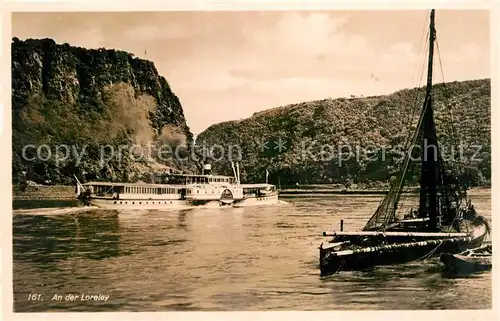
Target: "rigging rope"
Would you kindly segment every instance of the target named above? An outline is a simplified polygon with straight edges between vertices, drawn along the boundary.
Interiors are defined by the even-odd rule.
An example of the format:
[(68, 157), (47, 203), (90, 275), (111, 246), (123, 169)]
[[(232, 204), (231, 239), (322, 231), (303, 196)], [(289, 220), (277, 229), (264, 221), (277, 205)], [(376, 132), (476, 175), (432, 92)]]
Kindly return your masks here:
[[(442, 62), (439, 46), (439, 42), (436, 38), (437, 52), (438, 56), (440, 65), (440, 69), (441, 73), (443, 89), (445, 100), (444, 106), (448, 113), (449, 119), (449, 126), (446, 127), (449, 131), (451, 126), (451, 132), (446, 133), (453, 138), (458, 138), (458, 133), (454, 124), (451, 106), (448, 106), (447, 101), (449, 96), (448, 93), (448, 88), (446, 84), (444, 76), (444, 72)], [(456, 144), (456, 141), (452, 142)]]
[[(415, 116), (416, 108), (418, 104), (419, 92), (419, 88), (420, 88), (424, 72), (424, 69), (426, 65), (428, 50), (429, 30), (425, 33), (428, 25), (428, 21), (429, 17), (426, 13), (426, 17), (423, 29), (421, 35), (419, 46), (420, 51), (421, 49), (423, 39), (425, 39), (424, 49), (425, 51), (423, 60), (417, 80), (415, 98), (412, 109), (407, 122), (408, 123), (407, 128), (408, 132), (407, 137), (405, 143), (405, 148), (408, 148), (410, 146), (407, 146), (412, 136), (411, 128), (411, 124)], [(415, 66), (414, 76), (417, 69)], [(426, 34), (425, 38), (422, 36)]]
[[(420, 93), (420, 89), (425, 68), (426, 64), (426, 57), (428, 53), (428, 47), (427, 49), (428, 39), (425, 43), (425, 52), (423, 61), (420, 69), (420, 73), (416, 87), (414, 103), (408, 118), (406, 127), (408, 132), (404, 146), (407, 153), (413, 142), (411, 141), (413, 134), (411, 130), (411, 126), (414, 120), (417, 109)], [(400, 197), (399, 203), (402, 207), (404, 202), (404, 198), (402, 201)], [(414, 172), (410, 169), (405, 175), (411, 174), (410, 175)], [(428, 38), (430, 32), (427, 32), (426, 40)]]
[(431, 257), (444, 242), (442, 239), (441, 242), (433, 249), (429, 252), (423, 256), (411, 262), (416, 262), (421, 260), (425, 261)]
[[(407, 127), (407, 135), (406, 140), (404, 145), (406, 153), (408, 151), (412, 143), (413, 144), (412, 140), (413, 134), (411, 130), (411, 126), (413, 122), (418, 109), (417, 109), (420, 93), (420, 88), (421, 86), (427, 59), (428, 51), (428, 47), (429, 31), (425, 32), (427, 28), (428, 22), (428, 15), (426, 15), (426, 18), (419, 47), (421, 50), (423, 39), (425, 39), (424, 48), (425, 52), (424, 53), (423, 59), (417, 81), (415, 96), (414, 102), (411, 108), (411, 113), (408, 114)], [(398, 207), (399, 208), (403, 207), (405, 200), (400, 197), (395, 200), (399, 203), (395, 205), (394, 211), (396, 212)], [(404, 175), (412, 174), (413, 170), (409, 170)], [(422, 37), (425, 33), (425, 38)]]
[[(429, 31), (425, 32), (427, 28), (429, 16), (426, 13), (425, 18), (425, 22), (422, 29), (419, 44), (419, 51), (423, 50), (422, 49), (422, 43), (424, 43), (424, 48), (425, 52), (423, 61), (418, 75), (415, 75), (419, 69), (417, 65), (415, 67), (413, 72), (412, 77), (418, 76), (416, 80), (416, 88), (417, 88), (413, 105), (410, 108), (411, 113), (408, 113), (408, 118), (406, 122), (407, 123), (406, 128), (407, 133), (405, 139), (404, 144), (405, 152), (409, 151), (408, 150), (409, 144), (412, 137), (411, 125), (413, 121), (417, 109), (419, 94), (418, 88), (420, 88), (423, 76), (426, 61), (425, 57), (428, 52), (427, 43), (428, 45)], [(384, 198), (380, 201), (379, 206), (383, 204)]]
[[(453, 118), (452, 107), (449, 102), (450, 93), (445, 81), (443, 64), (438, 39), (436, 39), (437, 52), (439, 61), (443, 88), (443, 108), (446, 110), (442, 113), (448, 117), (447, 126), (445, 126), (445, 131), (448, 137), (450, 144), (450, 150), (458, 146), (459, 135)], [(456, 166), (448, 167), (452, 172), (454, 184), (458, 184), (453, 187), (451, 191), (448, 190), (442, 192), (446, 193), (451, 192), (452, 202), (455, 202), (455, 208), (456, 212), (452, 222), (452, 226), (459, 218), (460, 208), (462, 208), (464, 199), (466, 202), (466, 190), (460, 185), (460, 181), (457, 176), (453, 175), (455, 169), (460, 176), (464, 166), (460, 155), (457, 160), (457, 155), (453, 152), (453, 161)], [(448, 209), (450, 209), (450, 203), (448, 203)], [(470, 229), (466, 226), (467, 231)]]
[[(442, 80), (444, 101), (444, 107), (447, 112), (448, 120), (448, 126), (446, 126), (446, 133), (450, 140), (451, 145), (450, 148), (458, 147), (459, 134), (455, 125), (455, 124), (452, 112), (452, 106), (449, 105), (449, 91), (445, 81), (443, 65), (442, 64), (441, 54), (438, 41), (436, 38), (437, 52), (439, 60)], [(456, 159), (456, 155), (454, 155), (454, 161), (456, 161), (458, 166), (457, 170), (462, 170), (464, 166), (461, 158)], [(462, 193), (460, 186), (459, 188), (459, 192)]]
[(437, 38), (437, 36), (435, 40), (437, 49), (438, 56), (440, 67), (441, 75), (442, 79), (442, 83), (445, 84), (444, 71), (442, 63), (442, 61), (440, 53), (439, 43)]
[[(408, 152), (409, 147), (411, 142), (412, 136), (411, 126), (415, 118), (415, 114), (417, 113), (420, 90), (424, 73), (424, 69), (426, 65), (428, 50), (429, 32), (428, 27), (429, 21), (429, 16), (425, 13), (425, 22), (422, 29), (419, 44), (419, 52), (424, 51), (423, 59), (418, 76), (416, 80), (417, 84), (416, 85), (415, 98), (412, 106), (408, 115), (407, 123), (406, 128), (407, 132), (406, 139), (404, 144), (405, 152)], [(397, 200), (399, 204), (395, 204), (396, 206), (395, 210), (396, 212), (398, 207), (400, 208), (404, 206), (405, 200), (400, 198)], [(418, 68), (416, 64), (414, 72), (414, 77)], [(406, 175), (410, 174), (411, 177), (413, 172), (410, 170)], [(422, 44), (424, 44), (424, 47), (422, 51)]]

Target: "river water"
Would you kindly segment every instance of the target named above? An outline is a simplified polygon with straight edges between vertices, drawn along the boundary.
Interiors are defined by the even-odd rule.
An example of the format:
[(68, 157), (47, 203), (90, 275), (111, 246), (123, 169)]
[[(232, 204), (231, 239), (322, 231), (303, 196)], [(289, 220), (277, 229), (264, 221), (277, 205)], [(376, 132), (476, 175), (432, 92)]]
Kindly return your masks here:
[[(489, 309), (492, 305), (491, 271), (467, 277), (452, 278), (441, 275), (438, 259), (402, 265), (379, 267), (369, 272), (345, 272), (327, 277), (320, 277), (318, 262), (318, 247), (323, 240), (321, 232), (337, 229), (340, 219), (344, 219), (344, 230), (359, 230), (376, 208), (381, 196), (330, 195), (326, 196), (306, 196), (282, 198), (286, 203), (278, 207), (254, 208), (195, 209), (180, 211), (165, 211), (121, 212), (67, 207), (15, 209), (13, 220), (13, 258), (14, 312), (89, 311), (255, 310), (343, 310), (366, 309)], [(491, 217), (490, 194), (473, 195), (472, 200), (480, 214)], [(81, 301), (91, 295), (95, 295), (94, 300)], [(79, 297), (70, 301), (69, 293)], [(35, 300), (30, 300), (30, 294), (35, 294)]]

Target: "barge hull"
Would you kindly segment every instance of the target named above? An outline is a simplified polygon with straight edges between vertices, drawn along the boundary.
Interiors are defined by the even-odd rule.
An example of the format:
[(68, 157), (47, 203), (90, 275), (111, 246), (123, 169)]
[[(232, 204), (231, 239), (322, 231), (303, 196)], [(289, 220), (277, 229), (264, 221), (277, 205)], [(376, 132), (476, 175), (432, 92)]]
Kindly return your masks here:
[(320, 248), (320, 268), (322, 276), (329, 275), (342, 271), (351, 271), (368, 270), (376, 266), (402, 264), (423, 259), (427, 257), (439, 255), (442, 253), (459, 253), (465, 250), (477, 247), (482, 243), (483, 237), (472, 239), (468, 238), (452, 238), (428, 241), (408, 243), (408, 247), (400, 243), (397, 247), (370, 251), (368, 247), (366, 252), (360, 251), (352, 254), (342, 255), (337, 255), (330, 249), (324, 249)]

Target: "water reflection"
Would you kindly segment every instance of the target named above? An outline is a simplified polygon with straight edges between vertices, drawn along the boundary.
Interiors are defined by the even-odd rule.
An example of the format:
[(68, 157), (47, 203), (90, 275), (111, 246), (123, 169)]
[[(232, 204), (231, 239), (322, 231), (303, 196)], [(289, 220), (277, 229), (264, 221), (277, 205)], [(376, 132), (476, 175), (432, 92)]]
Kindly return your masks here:
[(178, 215), (178, 228), (179, 228), (185, 231), (188, 231), (186, 221), (186, 211), (181, 211)]
[(117, 214), (93, 214), (82, 213), (65, 216), (18, 215), (13, 218), (13, 251), (14, 261), (30, 261), (42, 263), (58, 262), (72, 257), (99, 260), (115, 256), (121, 255), (119, 247), (120, 238), (118, 218)]

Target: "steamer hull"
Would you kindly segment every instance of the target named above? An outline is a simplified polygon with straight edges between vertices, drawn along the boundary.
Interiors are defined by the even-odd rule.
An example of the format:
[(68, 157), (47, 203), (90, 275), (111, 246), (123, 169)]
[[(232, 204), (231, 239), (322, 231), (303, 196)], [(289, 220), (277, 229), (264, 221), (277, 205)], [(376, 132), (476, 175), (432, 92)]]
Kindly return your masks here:
[(173, 199), (165, 199), (163, 200), (159, 199), (155, 200), (135, 199), (116, 200), (103, 198), (90, 198), (90, 205), (105, 209), (116, 210), (146, 209), (147, 210), (169, 210), (186, 209), (191, 207), (190, 203), (185, 200)]

